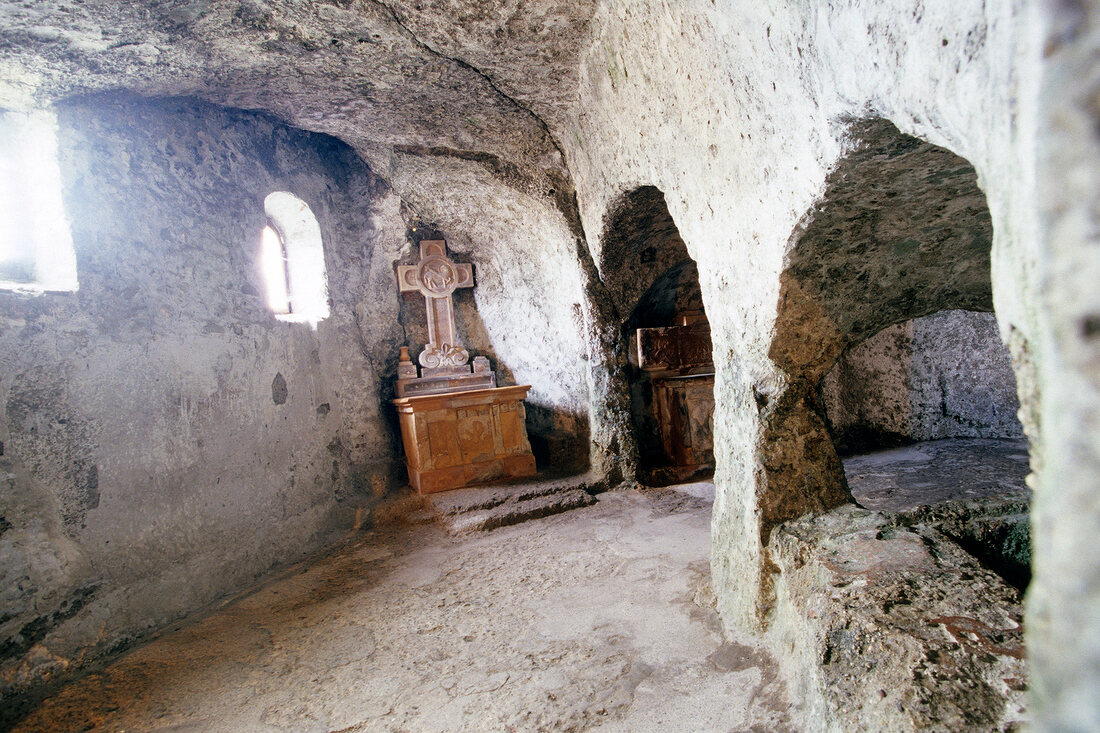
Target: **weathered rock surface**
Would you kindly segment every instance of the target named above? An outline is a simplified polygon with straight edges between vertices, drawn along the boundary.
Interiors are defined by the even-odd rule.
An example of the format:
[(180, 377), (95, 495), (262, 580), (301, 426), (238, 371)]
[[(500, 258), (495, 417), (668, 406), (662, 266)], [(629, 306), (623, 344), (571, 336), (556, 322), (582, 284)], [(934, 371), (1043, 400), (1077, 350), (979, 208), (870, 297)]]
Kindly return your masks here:
[[(1031, 599), (1037, 708), (1048, 725), (1086, 730), (1100, 726), (1096, 669), (1100, 669), (1100, 585), (1091, 548), (1100, 520), (1094, 501), (1100, 457), (1095, 416), (1100, 408), (1097, 267), (1096, 3), (965, 0), (961, 2), (670, 3), (665, 0), (603, 0), (597, 3), (519, 2), (298, 2), (294, 0), (217, 0), (189, 3), (7, 2), (0, 3), (0, 106), (22, 108), (92, 91), (126, 88), (150, 96), (190, 94), (220, 104), (265, 110), (302, 129), (334, 133), (360, 153), (401, 199), (390, 201), (394, 237), (412, 220), (438, 227), (484, 274), (473, 301), (483, 314), (485, 345), (531, 390), (540, 429), (588, 435), (592, 470), (621, 479), (631, 471), (629, 410), (617, 370), (621, 338), (599, 266), (609, 212), (630, 192), (649, 186), (660, 192), (698, 272), (715, 342), (718, 465), (712, 560), (723, 618), (742, 627), (757, 623), (765, 567), (760, 503), (780, 514), (810, 508), (796, 499), (809, 479), (819, 504), (845, 498), (822, 422), (812, 420), (811, 385), (797, 385), (785, 406), (800, 413), (788, 422), (773, 409), (792, 384), (778, 351), (822, 352), (822, 343), (796, 344), (776, 326), (785, 271), (810, 213), (832, 193), (826, 182), (852, 147), (853, 133), (869, 118), (894, 124), (903, 135), (965, 161), (969, 188), (987, 201), (992, 246), (973, 255), (989, 260), (989, 289), (962, 271), (955, 305), (993, 309), (1016, 368), (1024, 429), (1034, 442), (1037, 578)], [(764, 469), (766, 425), (774, 417), (807, 433), (791, 444), (807, 455), (768, 455), (794, 470), (777, 476)], [(108, 507), (113, 488), (89, 469), (66, 474), (65, 502)], [(888, 297), (893, 305), (918, 304), (955, 287), (936, 272)], [(879, 315), (870, 304), (836, 297), (834, 316), (865, 335)], [(937, 245), (900, 236), (879, 254), (927, 273), (919, 253)], [(66, 539), (48, 532), (33, 554), (53, 571), (72, 557)], [(62, 521), (53, 500), (47, 494), (26, 513), (47, 528)], [(897, 230), (910, 213), (886, 206), (877, 220)], [(875, 217), (867, 217), (850, 233), (862, 238)], [(73, 464), (87, 467), (92, 456), (76, 451)], [(871, 262), (863, 272), (870, 281), (882, 272)], [(849, 273), (860, 263), (828, 260)], [(296, 381), (284, 373), (292, 406)], [(843, 334), (820, 332), (833, 345)], [(845, 243), (857, 255), (865, 241)]]
[(709, 502), (691, 497), (675, 501), (672, 491), (643, 493), (605, 492), (597, 505), (538, 521), (454, 540), (433, 526), (369, 531), (316, 563), (298, 566), (234, 601), (194, 619), (53, 696), (14, 729), (19, 731), (188, 729), (304, 731), (448, 730), (468, 731), (601, 729), (610, 731), (801, 730), (797, 702), (788, 698), (773, 657), (749, 636), (723, 635), (708, 582)]
[(895, 522), (905, 526), (929, 526), (945, 534), (1012, 585), (1023, 591), (1028, 586), (1031, 570), (1030, 507), (1031, 492), (1025, 482), (1028, 471), (1027, 443), (1020, 440), (947, 439), (920, 443), (909, 447), (848, 458), (844, 462), (846, 476), (854, 498), (865, 508), (889, 514)]
[[(150, 96), (197, 96), (212, 102), (245, 109), (265, 109), (303, 129), (331, 133), (354, 145), (356, 141), (407, 147), (407, 154), (446, 155), (451, 151), (476, 151), (514, 163), (531, 163), (555, 152), (539, 119), (495, 88), (492, 80), (467, 63), (433, 50), (409, 28), (453, 27), (455, 7), (431, 8), (440, 15), (411, 12), (376, 1), (313, 4), (305, 2), (224, 1), (178, 4), (117, 2), (48, 4), (8, 2), (4, 4), (5, 77), (0, 106), (15, 109), (87, 92), (125, 88)], [(548, 33), (538, 21), (539, 3), (527, 3), (524, 23), (511, 26), (516, 43), (495, 43), (491, 49), (527, 61), (527, 53), (539, 53), (550, 83), (567, 83), (572, 75), (547, 62), (557, 50), (565, 54), (576, 40)], [(466, 38), (489, 32), (500, 13), (467, 13), (465, 19)], [(583, 18), (584, 6), (572, 11)]]
[(1019, 402), (1008, 350), (998, 335), (994, 315), (967, 311), (947, 311), (888, 327), (863, 343), (846, 350), (821, 384), (828, 426), (842, 455), (913, 442), (953, 437), (1006, 438), (1023, 436), (1018, 416)]
[[(0, 624), (0, 691), (14, 693), (95, 659), (313, 549), (346, 529), (399, 481), (394, 433), (380, 406), (399, 336), (392, 264), (404, 242), (396, 233), (397, 201), (347, 145), (287, 127), (264, 116), (182, 100), (152, 101), (121, 95), (77, 100), (60, 106), (60, 161), (81, 283), (77, 293), (30, 296), (0, 292), (4, 318), (0, 334), (0, 437), (2, 614)], [(277, 321), (266, 306), (258, 263), (265, 195), (288, 188), (307, 203), (321, 222), (333, 313), (317, 326)]]
[(1022, 592), (1026, 589), (1030, 581), (1032, 552), (1029, 495), (1022, 496), (954, 501), (930, 507), (925, 507), (898, 515), (897, 521), (905, 525), (927, 525), (935, 528), (956, 542), (965, 550)]
[(1039, 726), (1052, 730), (1088, 730), (1100, 727), (1100, 581), (1094, 547), (1100, 532), (1100, 515), (1096, 500), (1100, 478), (1100, 292), (1096, 285), (1100, 263), (1100, 197), (1100, 110), (1096, 103), (1100, 90), (1096, 59), (1100, 42), (1100, 10), (1094, 2), (1044, 5), (1044, 68), (1036, 118), (1037, 187), (1041, 271), (1046, 283), (1039, 308), (1049, 321), (1050, 344), (1031, 343), (1032, 358), (1043, 386), (1033, 417), (1041, 422), (1040, 464), (1033, 487), (1034, 573), (1028, 596), (1027, 637), (1034, 682), (1030, 696)]
[(593, 504), (596, 500), (590, 492), (600, 488), (584, 478), (514, 482), (498, 486), (474, 487), (431, 494), (424, 497), (426, 508), (436, 516), (450, 533), (458, 535), (478, 531), (486, 531), (552, 515)]
[(777, 527), (768, 546), (769, 556), (776, 565), (775, 602), (769, 635), (779, 653), (780, 665), (806, 703), (807, 729), (837, 731), (1002, 731), (1027, 722), (1024, 697), (1028, 677), (1024, 658), (1022, 614), (1018, 593), (948, 539), (929, 527), (893, 525), (888, 516), (853, 507), (846, 507)]
[(993, 232), (987, 204), (971, 163), (947, 150), (901, 133), (889, 122), (874, 120), (852, 125), (850, 149), (825, 181), (826, 191), (797, 233), (781, 280), (780, 309), (770, 355), (794, 379), (819, 380), (844, 349), (895, 323), (947, 309), (981, 310), (990, 308), (992, 287), (988, 261)]
[(957, 438), (923, 442), (900, 448), (846, 458), (843, 463), (847, 481), (853, 495), (863, 507), (877, 511), (897, 513), (952, 501), (966, 501), (986, 498), (1027, 502), (1030, 492), (1025, 482), (1028, 471), (1028, 446), (1025, 440), (1005, 440)]

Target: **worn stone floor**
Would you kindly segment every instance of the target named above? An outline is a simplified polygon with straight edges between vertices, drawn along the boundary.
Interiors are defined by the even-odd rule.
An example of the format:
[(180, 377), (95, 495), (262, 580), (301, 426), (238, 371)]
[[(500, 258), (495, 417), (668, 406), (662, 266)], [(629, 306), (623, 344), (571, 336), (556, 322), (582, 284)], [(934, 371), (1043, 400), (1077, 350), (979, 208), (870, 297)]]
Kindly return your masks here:
[(708, 582), (711, 484), (696, 484), (683, 488), (602, 494), (595, 505), (540, 520), (455, 539), (433, 524), (366, 532), (317, 563), (302, 565), (197, 619), (189, 620), (49, 698), (15, 729), (21, 731), (525, 731), (537, 730), (682, 731), (782, 731), (802, 728), (774, 662), (752, 638), (723, 638)]
[[(723, 636), (709, 585), (708, 547), (713, 483), (703, 482), (671, 488), (601, 494), (595, 505), (510, 527), (454, 538), (436, 524), (400, 525), (362, 533), (319, 561), (302, 564), (216, 609), (185, 621), (48, 699), (17, 727), (17, 731), (492, 731), (562, 730), (655, 731), (778, 731), (803, 729), (803, 713), (758, 639)], [(898, 513), (923, 505), (1026, 491), (1027, 446), (1025, 441), (951, 439), (849, 458), (844, 463), (854, 496), (868, 509)]]
[(846, 458), (843, 463), (852, 494), (862, 506), (876, 511), (897, 512), (909, 511), (917, 507), (955, 501), (1030, 494), (1024, 480), (1029, 470), (1029, 448), (1026, 439), (992, 439), (953, 438), (920, 442), (909, 446)]

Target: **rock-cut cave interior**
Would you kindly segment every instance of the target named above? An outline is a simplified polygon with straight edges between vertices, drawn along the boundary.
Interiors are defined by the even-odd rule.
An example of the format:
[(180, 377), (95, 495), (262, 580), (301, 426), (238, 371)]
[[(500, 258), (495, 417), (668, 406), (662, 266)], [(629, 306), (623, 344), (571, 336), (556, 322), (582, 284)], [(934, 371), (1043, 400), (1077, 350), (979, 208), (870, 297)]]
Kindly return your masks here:
[(1095, 0), (570, 0), (0, 0), (0, 731), (1100, 731), (1100, 176), (1100, 3)]

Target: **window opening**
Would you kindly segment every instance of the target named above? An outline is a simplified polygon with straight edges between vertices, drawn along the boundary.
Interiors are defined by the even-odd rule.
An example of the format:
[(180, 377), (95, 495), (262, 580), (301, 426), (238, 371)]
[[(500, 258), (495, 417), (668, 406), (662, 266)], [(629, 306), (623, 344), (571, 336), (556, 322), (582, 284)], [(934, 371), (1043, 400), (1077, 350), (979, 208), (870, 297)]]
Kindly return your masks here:
[(329, 315), (328, 289), (320, 227), (308, 204), (288, 192), (274, 192), (265, 199), (265, 209), (269, 222), (262, 234), (260, 263), (270, 307), (277, 319), (289, 322), (306, 322), (314, 326)]
[(56, 116), (49, 112), (40, 111), (31, 113), (0, 112), (0, 289), (39, 293), (49, 291), (74, 291), (78, 289), (75, 256), (70, 228), (63, 208), (60, 170), (57, 157)]

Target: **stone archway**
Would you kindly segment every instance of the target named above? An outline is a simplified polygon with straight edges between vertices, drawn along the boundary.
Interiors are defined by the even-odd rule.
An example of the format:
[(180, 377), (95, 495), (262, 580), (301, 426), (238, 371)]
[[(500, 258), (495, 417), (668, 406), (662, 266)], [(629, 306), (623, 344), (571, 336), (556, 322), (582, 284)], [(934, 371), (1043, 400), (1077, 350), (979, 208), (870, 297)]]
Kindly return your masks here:
[(599, 267), (615, 310), (615, 322), (628, 363), (621, 374), (630, 398), (633, 434), (623, 442), (632, 442), (637, 452), (637, 479), (644, 484), (670, 484), (710, 474), (714, 463), (712, 429), (714, 371), (709, 326), (704, 309), (696, 263), (690, 256), (667, 207), (663, 193), (654, 186), (643, 186), (625, 195), (609, 212)]
[[(840, 458), (830, 428), (823, 379), (846, 352), (898, 323), (921, 332), (912, 321), (933, 316), (940, 335), (973, 318), (1002, 346), (993, 313), (991, 266), (993, 223), (974, 167), (955, 153), (900, 132), (888, 121), (877, 119), (851, 124), (845, 152), (826, 179), (823, 195), (799, 225), (789, 243), (780, 277), (776, 322), (768, 354), (776, 369), (774, 383), (762, 383), (755, 394), (760, 416), (755, 503), (744, 524), (760, 547), (738, 610), (766, 629), (785, 669), (804, 670), (808, 703), (839, 728), (851, 728), (853, 720), (899, 716), (897, 725), (958, 728), (963, 719), (984, 728), (1002, 728), (1022, 699), (1018, 689), (999, 682), (1026, 676), (1021, 639), (1020, 579), (969, 544), (966, 532), (994, 516), (983, 509), (926, 494), (927, 486), (957, 475), (944, 453), (926, 443), (897, 450), (921, 452), (919, 457), (871, 454), (859, 468)], [(868, 484), (891, 489), (888, 472), (913, 478), (906, 498), (919, 497), (911, 508), (870, 504)], [(952, 625), (957, 618), (978, 619), (1005, 643), (977, 649), (958, 643)], [(878, 694), (859, 698), (841, 680), (855, 680)], [(937, 708), (925, 715), (911, 701), (937, 699)], [(994, 474), (998, 465), (971, 464)], [(919, 338), (911, 338), (900, 350), (912, 349)], [(974, 702), (983, 696), (992, 702), (984, 708)], [(953, 701), (951, 689), (966, 690)], [(897, 461), (878, 475), (885, 461)]]
[(702, 299), (697, 266), (693, 260), (687, 259), (678, 263), (659, 276), (640, 298), (622, 328), (623, 337), (628, 340), (631, 366), (627, 373), (630, 382), (632, 418), (639, 451), (639, 480), (646, 485), (666, 485), (711, 476), (714, 468), (713, 422), (714, 402), (714, 368), (709, 324)]
[(779, 522), (852, 501), (842, 466), (826, 425), (818, 386), (845, 350), (894, 324), (947, 309), (992, 311), (990, 252), (993, 234), (990, 214), (974, 168), (966, 160), (945, 149), (904, 134), (888, 121), (876, 119), (853, 124), (851, 149), (826, 180), (826, 192), (794, 234), (781, 280), (777, 321), (769, 355), (785, 376), (785, 388), (762, 407), (763, 432), (761, 452), (766, 484), (758, 496), (761, 539)]

